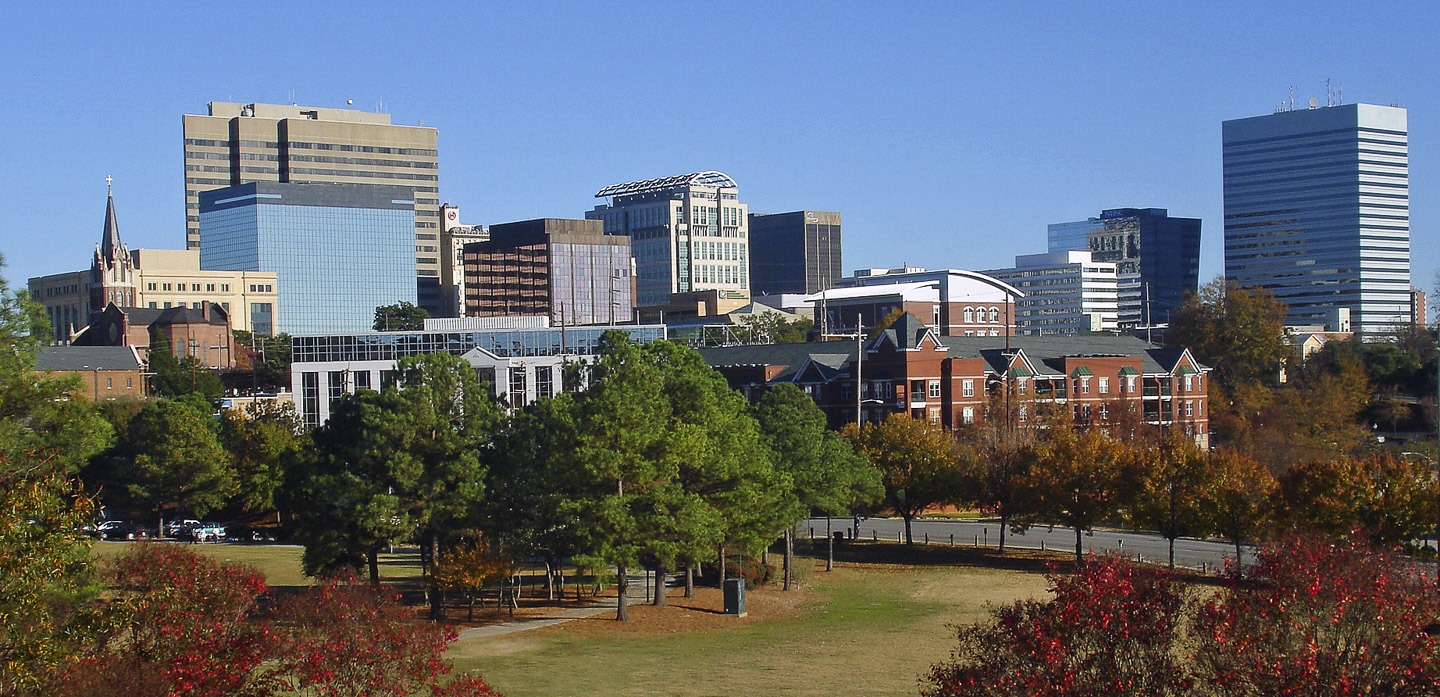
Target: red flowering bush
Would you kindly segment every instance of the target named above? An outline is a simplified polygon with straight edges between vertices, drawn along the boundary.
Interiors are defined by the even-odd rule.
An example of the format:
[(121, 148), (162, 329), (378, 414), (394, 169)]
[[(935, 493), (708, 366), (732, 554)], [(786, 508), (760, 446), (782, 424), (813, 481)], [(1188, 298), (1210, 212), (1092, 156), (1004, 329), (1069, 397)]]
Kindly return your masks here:
[(391, 594), (346, 580), (329, 580), (262, 611), (260, 600), (267, 589), (259, 573), (245, 565), (220, 562), (179, 545), (149, 544), (135, 546), (108, 564), (107, 576), (117, 597), (100, 615), (98, 641), (45, 693), (65, 697), (298, 697), (310, 695), (328, 697), (492, 697), (498, 694), (477, 677), (446, 678), (451, 668), (442, 656), (455, 631), (416, 618)]
[(76, 696), (107, 695), (196, 697), (265, 694), (264, 680), (256, 669), (269, 655), (273, 642), (268, 626), (251, 620), (257, 600), (267, 587), (259, 573), (245, 565), (220, 562), (177, 545), (137, 545), (115, 559), (106, 569), (106, 577), (118, 596), (103, 616), (97, 645), (64, 675), (59, 693)]
[(1073, 576), (1053, 574), (1049, 577), (1053, 600), (1025, 600), (997, 610), (994, 622), (963, 627), (958, 630), (960, 646), (952, 652), (951, 662), (933, 667), (924, 693), (935, 697), (1085, 695), (1101, 696), (1182, 694), (1192, 686), (1180, 664), (1179, 627), (1185, 602), (1181, 586), (1165, 572), (1134, 566), (1117, 557), (1090, 558)]
[(450, 666), (441, 658), (446, 647), (456, 637), (453, 628), (419, 621), (396, 601), (395, 595), (346, 579), (328, 580), (299, 595), (281, 602), (273, 614), (282, 639), (274, 670), (292, 694), (320, 697), (381, 696), (404, 697), (439, 685)]
[(1427, 629), (1440, 619), (1440, 600), (1431, 577), (1411, 560), (1354, 541), (1334, 542), (1315, 537), (1295, 537), (1260, 550), (1257, 565), (1246, 572), (1252, 581), (1215, 596), (1198, 610), (1195, 632), (1202, 648), (1196, 652), (1197, 667), (1226, 695), (1440, 695), (1440, 645)]
[(1440, 624), (1440, 600), (1431, 577), (1414, 561), (1352, 541), (1333, 542), (1313, 537), (1294, 537), (1262, 548), (1244, 580), (1234, 573), (1227, 587), (1202, 599), (1162, 572), (1140, 569), (1114, 557), (1088, 561), (1073, 576), (1051, 576), (1053, 599), (1023, 601), (996, 611), (992, 622), (959, 628), (959, 644), (949, 662), (935, 666), (924, 680), (924, 694), (936, 697), (980, 695), (1095, 696), (1129, 695), (1322, 696), (1440, 695)]

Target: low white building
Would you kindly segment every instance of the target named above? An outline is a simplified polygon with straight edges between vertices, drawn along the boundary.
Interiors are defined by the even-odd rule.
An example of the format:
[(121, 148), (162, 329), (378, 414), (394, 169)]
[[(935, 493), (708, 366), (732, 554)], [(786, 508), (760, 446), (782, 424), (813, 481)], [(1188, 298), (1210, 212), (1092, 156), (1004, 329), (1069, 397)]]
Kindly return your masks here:
[(501, 404), (518, 409), (536, 400), (559, 393), (564, 387), (563, 371), (567, 364), (592, 363), (597, 355), (598, 340), (608, 330), (628, 332), (634, 340), (641, 343), (667, 338), (664, 325), (552, 327), (545, 317), (504, 317), (427, 321), (426, 330), (329, 335), (299, 335), (292, 337), (292, 382), (296, 406), (303, 423), (313, 427), (328, 421), (334, 401), (358, 389), (381, 389), (395, 384), (400, 377), (396, 366), (400, 358), (443, 351), (466, 359)]
[(1093, 261), (1091, 253), (1086, 251), (1063, 251), (1050, 253), (1016, 256), (1014, 268), (989, 270), (981, 273), (1007, 281), (1025, 293), (1017, 304), (1017, 326), (1019, 334), (1030, 335), (1076, 334), (1090, 332), (1112, 332), (1118, 330), (1119, 296), (1116, 267), (1114, 263)]

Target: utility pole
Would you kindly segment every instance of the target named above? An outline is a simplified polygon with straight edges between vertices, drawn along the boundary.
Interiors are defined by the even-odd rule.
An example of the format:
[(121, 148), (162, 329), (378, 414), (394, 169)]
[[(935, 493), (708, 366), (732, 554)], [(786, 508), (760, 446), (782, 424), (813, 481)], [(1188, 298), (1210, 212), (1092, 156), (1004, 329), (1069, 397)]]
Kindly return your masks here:
[(863, 372), (864, 336), (862, 318), (862, 314), (857, 311), (857, 323), (856, 332), (857, 350), (856, 373), (856, 415), (857, 431), (863, 424), (863, 397), (862, 393), (863, 385)]

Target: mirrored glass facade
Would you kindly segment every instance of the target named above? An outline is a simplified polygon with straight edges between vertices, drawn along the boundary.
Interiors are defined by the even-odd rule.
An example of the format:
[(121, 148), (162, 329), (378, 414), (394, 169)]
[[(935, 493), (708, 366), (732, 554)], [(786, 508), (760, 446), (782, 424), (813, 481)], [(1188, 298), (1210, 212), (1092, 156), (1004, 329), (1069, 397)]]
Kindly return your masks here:
[(294, 334), (363, 331), (372, 327), (375, 307), (402, 302), (417, 303), (413, 255), (415, 237), (413, 201), (410, 189), (389, 186), (284, 184), (260, 182), (200, 193), (201, 269), (275, 272), (279, 278), (277, 331)]
[(1408, 114), (1404, 108), (1361, 104), (1354, 104), (1276, 113), (1222, 123), (1226, 276), (1244, 285), (1267, 288), (1289, 307), (1287, 322), (1297, 325), (1326, 325), (1334, 308), (1349, 308), (1352, 329), (1363, 334), (1382, 334), (1410, 322), (1410, 249), (1408, 175)]

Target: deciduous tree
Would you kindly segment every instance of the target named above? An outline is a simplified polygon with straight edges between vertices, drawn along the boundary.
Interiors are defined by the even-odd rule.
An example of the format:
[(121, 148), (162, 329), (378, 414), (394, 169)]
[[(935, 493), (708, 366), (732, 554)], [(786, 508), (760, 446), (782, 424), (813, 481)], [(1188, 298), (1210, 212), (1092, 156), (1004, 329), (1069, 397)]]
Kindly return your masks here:
[(1203, 494), (1213, 530), (1234, 544), (1236, 561), (1241, 559), (1242, 543), (1256, 539), (1271, 519), (1272, 499), (1278, 485), (1270, 472), (1251, 457), (1228, 449), (1221, 449), (1208, 454), (1211, 464), (1211, 475), (1206, 479)]
[(392, 305), (379, 306), (375, 310), (375, 315), (373, 327), (376, 331), (414, 331), (423, 329), (424, 320), (430, 317), (427, 311), (407, 301), (401, 301)]
[(70, 658), (87, 635), (80, 611), (96, 590), (88, 543), (80, 531), (94, 520), (95, 506), (74, 476), (90, 458), (110, 445), (114, 430), (89, 402), (78, 397), (79, 378), (59, 378), (35, 371), (38, 346), (50, 332), (42, 310), (24, 291), (12, 292), (4, 277), (0, 276), (0, 377), (0, 691), (34, 695)]
[(243, 408), (224, 410), (221, 415), (220, 438), (222, 445), (232, 458), (232, 465), (237, 479), (240, 505), (247, 511), (257, 512), (274, 510), (289, 467), (305, 455), (309, 440), (300, 434), (301, 424), (293, 404), (267, 401), (254, 401)]
[(871, 422), (858, 429), (851, 423), (844, 432), (881, 472), (887, 504), (904, 520), (906, 544), (913, 544), (912, 521), (925, 510), (936, 505), (953, 502), (959, 497), (962, 479), (955, 453), (955, 441), (941, 426), (914, 419), (902, 414), (893, 414), (880, 423)]
[(1023, 481), (1031, 501), (1031, 515), (1037, 520), (1063, 525), (1074, 530), (1076, 562), (1083, 558), (1082, 536), (1101, 522), (1121, 518), (1133, 493), (1132, 461), (1123, 445), (1096, 429), (1054, 428), (1046, 431), (1036, 446), (1036, 462), (1027, 471)]
[(1292, 537), (1276, 545), (1263, 547), (1250, 574), (1257, 582), (1233, 586), (1204, 603), (1196, 619), (1194, 656), (1200, 673), (1220, 694), (1239, 695), (1433, 695), (1440, 691), (1440, 640), (1431, 629), (1440, 613), (1440, 598), (1433, 590), (1434, 580), (1409, 561), (1359, 541), (1340, 542), (1323, 537)]
[(1212, 506), (1204, 494), (1214, 475), (1212, 460), (1198, 449), (1192, 438), (1178, 431), (1172, 430), (1137, 448), (1136, 459), (1137, 488), (1132, 505), (1128, 509), (1130, 521), (1142, 529), (1157, 530), (1168, 542), (1168, 565), (1173, 571), (1175, 541), (1182, 536), (1202, 536), (1210, 531)]
[(1201, 362), (1213, 367), (1215, 378), (1228, 387), (1249, 383), (1271, 384), (1276, 380), (1288, 352), (1283, 342), (1283, 329), (1286, 307), (1264, 288), (1244, 288), (1234, 281), (1221, 277), (1201, 287), (1198, 294), (1187, 297), (1182, 306), (1171, 313), (1165, 340), (1168, 345), (1189, 348)]

